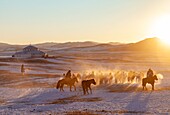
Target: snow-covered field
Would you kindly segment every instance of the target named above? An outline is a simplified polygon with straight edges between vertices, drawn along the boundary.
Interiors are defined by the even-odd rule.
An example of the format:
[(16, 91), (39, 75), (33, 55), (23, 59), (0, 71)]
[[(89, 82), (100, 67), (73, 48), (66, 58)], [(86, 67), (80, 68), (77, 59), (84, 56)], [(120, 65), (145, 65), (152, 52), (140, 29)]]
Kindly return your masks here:
[(78, 111), (85, 112), (101, 114), (127, 113), (132, 114), (132, 113), (137, 114), (135, 113), (144, 114), (168, 114), (170, 111), (169, 105), (170, 101), (169, 96), (170, 92), (169, 90), (161, 91), (157, 91), (153, 92), (149, 91), (145, 92), (123, 92), (119, 93), (115, 92), (113, 93), (103, 89), (95, 89), (93, 94), (91, 95), (83, 96), (81, 92), (80, 91), (74, 92), (60, 92), (53, 88), (31, 88), (23, 89), (5, 88), (1, 88), (1, 96), (2, 100), (0, 109), (0, 113), (15, 114), (19, 113), (22, 114), (41, 114), (39, 113), (47, 114), (51, 114), (49, 113), (56, 114), (63, 114), (69, 112), (74, 112)]
[[(158, 57), (157, 54), (153, 54), (148, 57), (147, 58), (147, 54), (140, 54), (132, 52), (110, 53), (78, 53), (75, 56), (75, 52), (69, 52), (65, 55), (59, 54), (60, 56), (53, 59), (15, 59), (7, 57), (1, 57), (0, 60), (0, 114), (30, 114), (28, 115), (35, 114), (55, 114), (53, 115), (64, 114), (131, 114), (170, 114), (170, 97), (169, 99), (170, 91), (170, 63), (167, 57)], [(147, 85), (148, 89), (146, 92), (142, 90), (141, 82), (136, 82), (128, 83), (130, 82), (118, 83), (116, 84), (112, 78), (112, 83), (106, 84), (96, 85), (92, 85), (93, 93), (88, 95), (83, 95), (82, 89), (80, 84), (82, 79), (79, 79), (79, 83), (75, 85), (77, 85), (77, 91), (70, 92), (68, 87), (65, 85), (65, 92), (61, 92), (55, 88), (57, 81), (63, 77), (63, 73), (65, 73), (70, 69), (74, 74), (80, 73), (81, 75), (89, 73), (93, 71), (97, 74), (101, 71), (103, 74), (111, 72), (114, 78), (115, 71), (122, 71), (126, 72), (128, 71), (143, 72), (145, 75), (148, 69), (148, 68), (152, 68), (157, 75), (158, 73), (158, 80), (155, 85), (155, 91), (151, 91), (150, 85)], [(25, 64), (26, 72), (24, 76), (20, 74), (20, 68), (21, 64)], [(98, 79), (96, 76), (96, 82)]]

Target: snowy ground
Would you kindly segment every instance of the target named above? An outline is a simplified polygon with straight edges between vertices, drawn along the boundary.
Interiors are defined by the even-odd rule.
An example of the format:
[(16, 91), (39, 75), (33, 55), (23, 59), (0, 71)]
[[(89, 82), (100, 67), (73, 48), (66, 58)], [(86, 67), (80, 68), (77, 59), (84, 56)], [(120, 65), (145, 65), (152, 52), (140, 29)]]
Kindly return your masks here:
[[(169, 97), (170, 91), (168, 90), (161, 91), (157, 91), (151, 92), (153, 91), (141, 92), (115, 92), (113, 93), (103, 89), (96, 89), (92, 95), (83, 96), (81, 91), (73, 92), (58, 92), (56, 89), (52, 88), (29, 88), (23, 89), (5, 88), (1, 88), (1, 103), (0, 112), (1, 114), (6, 113), (11, 114), (15, 114), (19, 113), (24, 114), (34, 114), (41, 113), (48, 114), (52, 113), (55, 114), (80, 111), (82, 112), (86, 112), (100, 114), (126, 113), (132, 114), (131, 113), (137, 114), (135, 113), (144, 114), (168, 114), (170, 111), (169, 105), (170, 101)], [(15, 94), (16, 95), (11, 95), (11, 94)]]
[[(69, 52), (66, 57), (62, 56), (54, 59), (35, 59), (37, 60), (23, 59), (16, 60), (5, 58), (0, 58), (0, 114), (57, 114), (117, 114), (115, 113), (122, 114), (170, 114), (170, 97), (169, 99), (170, 91), (170, 68), (168, 68), (170, 65), (169, 60), (162, 61), (162, 59), (155, 56), (152, 56), (148, 58), (132, 53), (108, 54), (108, 56), (101, 54), (83, 54), (71, 55)], [(55, 87), (57, 82), (67, 70), (71, 69), (73, 73), (82, 73), (88, 71), (111, 71), (116, 69), (129, 71), (130, 70), (146, 72), (148, 68), (153, 68), (155, 72), (160, 74), (163, 76), (156, 82), (155, 91), (150, 91), (151, 88), (148, 84), (148, 91), (142, 91), (142, 87), (141, 84), (134, 83), (116, 84), (92, 86), (93, 94), (87, 95), (83, 95), (82, 89), (80, 86), (80, 82), (77, 86), (77, 91), (70, 92), (68, 87), (65, 87), (65, 92), (59, 92)], [(25, 74), (23, 77), (20, 73), (20, 65), (24, 63), (27, 69)]]

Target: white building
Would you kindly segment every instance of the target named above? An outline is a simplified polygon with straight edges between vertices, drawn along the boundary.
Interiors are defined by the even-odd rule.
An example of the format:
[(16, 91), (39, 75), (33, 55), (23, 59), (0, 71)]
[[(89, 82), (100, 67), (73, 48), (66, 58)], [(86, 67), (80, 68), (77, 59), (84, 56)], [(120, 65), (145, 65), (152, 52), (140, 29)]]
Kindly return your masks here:
[(11, 56), (14, 57), (28, 58), (38, 58), (43, 57), (47, 54), (43, 52), (38, 49), (38, 48), (31, 45), (30, 45), (26, 47), (22, 50), (23, 51), (17, 52), (13, 55)]

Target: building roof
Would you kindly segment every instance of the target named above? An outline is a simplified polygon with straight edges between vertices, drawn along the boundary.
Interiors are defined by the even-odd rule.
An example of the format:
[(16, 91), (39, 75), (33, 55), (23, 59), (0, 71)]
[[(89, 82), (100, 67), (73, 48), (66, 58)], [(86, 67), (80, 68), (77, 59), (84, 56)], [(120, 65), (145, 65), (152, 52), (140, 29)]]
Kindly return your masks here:
[(46, 54), (44, 52), (39, 50), (37, 47), (30, 45), (26, 47), (22, 50), (23, 51), (17, 52), (13, 55), (18, 55), (23, 56), (21, 55), (26, 56), (32, 56), (30, 57), (34, 56), (32, 57), (37, 56), (42, 56)]
[(34, 46), (30, 45), (28, 46), (26, 46), (23, 50), (25, 51), (30, 49), (33, 50), (38, 50), (38, 48)]

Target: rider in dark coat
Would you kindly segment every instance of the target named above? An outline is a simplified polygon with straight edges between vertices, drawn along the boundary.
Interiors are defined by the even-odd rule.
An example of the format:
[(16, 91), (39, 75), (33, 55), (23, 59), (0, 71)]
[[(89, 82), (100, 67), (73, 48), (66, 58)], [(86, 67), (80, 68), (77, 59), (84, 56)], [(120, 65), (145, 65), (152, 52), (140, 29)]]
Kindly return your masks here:
[(153, 75), (153, 70), (149, 69), (147, 72), (147, 78), (154, 76)]
[(65, 78), (70, 78), (71, 80), (71, 70), (70, 70), (66, 73)]

